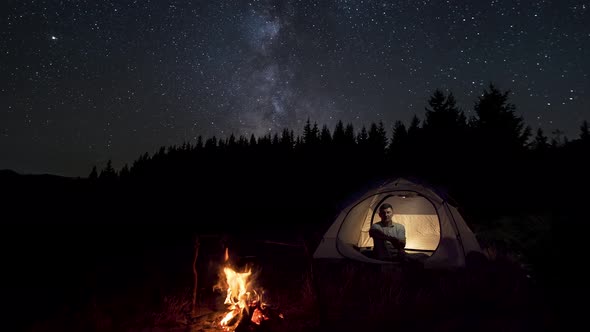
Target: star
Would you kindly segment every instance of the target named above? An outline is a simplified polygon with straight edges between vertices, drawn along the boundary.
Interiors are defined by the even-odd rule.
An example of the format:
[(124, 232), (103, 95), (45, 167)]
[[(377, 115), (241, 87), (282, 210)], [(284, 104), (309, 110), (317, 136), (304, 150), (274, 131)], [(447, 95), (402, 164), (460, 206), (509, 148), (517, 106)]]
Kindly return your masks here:
[[(468, 6), (459, 6), (460, 1), (366, 1), (361, 5), (354, 1), (214, 1), (205, 7), (199, 2), (161, 2), (112, 0), (102, 7), (87, 1), (8, 1), (8, 11), (0, 25), (3, 37), (0, 49), (0, 93), (3, 104), (13, 105), (9, 112), (0, 113), (0, 122), (11, 136), (15, 146), (0, 152), (0, 168), (46, 172), (49, 164), (43, 153), (32, 162), (17, 151), (70, 151), (55, 158), (55, 170), (64, 174), (85, 176), (94, 163), (112, 158), (116, 167), (164, 144), (177, 144), (192, 136), (225, 138), (231, 134), (261, 136), (287, 128), (299, 133), (306, 118), (332, 129), (339, 120), (359, 128), (382, 120), (387, 128), (399, 119), (407, 125), (414, 114), (422, 120), (429, 95), (436, 87), (452, 93), (466, 112), (472, 111), (474, 101), (488, 83), (495, 83), (500, 89), (512, 91), (510, 98), (518, 114), (536, 123), (537, 112), (555, 122), (541, 121), (547, 133), (559, 128), (572, 138), (578, 136), (579, 119), (590, 119), (587, 99), (581, 97), (588, 88), (590, 74), (583, 60), (590, 43), (586, 20), (588, 5), (561, 2), (533, 1), (531, 10), (510, 1), (474, 2)], [(47, 146), (38, 142), (42, 133)], [(39, 119), (51, 120), (51, 127)], [(88, 145), (95, 147), (87, 154)]]

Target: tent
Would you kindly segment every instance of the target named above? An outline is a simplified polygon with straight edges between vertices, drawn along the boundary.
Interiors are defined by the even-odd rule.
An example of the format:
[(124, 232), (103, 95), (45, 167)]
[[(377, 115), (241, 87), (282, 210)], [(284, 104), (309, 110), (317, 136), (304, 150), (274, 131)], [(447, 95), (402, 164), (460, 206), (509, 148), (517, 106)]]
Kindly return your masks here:
[(390, 203), (394, 210), (393, 221), (404, 225), (406, 230), (406, 252), (408, 257), (413, 257), (421, 262), (425, 268), (442, 268), (465, 267), (467, 257), (473, 253), (481, 253), (481, 248), (475, 236), (466, 223), (455, 204), (451, 203), (446, 195), (438, 192), (433, 188), (418, 181), (404, 178), (397, 178), (367, 192), (343, 210), (326, 232), (313, 255), (314, 260), (344, 260), (348, 259), (362, 262), (378, 264), (396, 264), (395, 262), (383, 261), (372, 258), (370, 254), (373, 247), (373, 241), (368, 232), (372, 224), (379, 221), (378, 208), (382, 203)]

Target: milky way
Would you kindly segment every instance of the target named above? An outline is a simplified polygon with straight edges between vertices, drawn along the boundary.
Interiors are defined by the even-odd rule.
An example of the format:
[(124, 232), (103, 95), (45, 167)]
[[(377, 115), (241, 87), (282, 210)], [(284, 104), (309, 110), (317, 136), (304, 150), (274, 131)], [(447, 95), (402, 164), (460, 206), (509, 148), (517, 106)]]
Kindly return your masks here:
[(561, 133), (575, 139), (582, 120), (590, 118), (588, 95), (590, 88), (590, 8), (587, 1), (409, 1), (118, 1), (9, 1), (0, 5), (0, 169), (8, 168), (23, 172), (86, 176), (93, 165), (100, 167), (110, 158), (117, 168), (136, 159), (139, 154), (202, 137), (274, 133), (286, 127), (299, 132), (307, 119), (332, 128), (339, 119), (358, 127), (382, 120), (389, 129), (396, 119), (408, 123), (414, 114), (423, 119), (425, 103), (435, 88), (453, 92), (469, 117), (476, 99), (491, 81), (503, 90), (512, 90), (511, 101), (531, 128), (542, 128), (549, 136)]

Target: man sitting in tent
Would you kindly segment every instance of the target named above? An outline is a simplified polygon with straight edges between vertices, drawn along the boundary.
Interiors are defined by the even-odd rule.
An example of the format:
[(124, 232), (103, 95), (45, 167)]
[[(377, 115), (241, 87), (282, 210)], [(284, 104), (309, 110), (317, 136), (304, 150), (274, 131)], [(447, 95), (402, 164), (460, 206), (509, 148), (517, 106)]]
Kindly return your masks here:
[(374, 245), (374, 257), (381, 260), (404, 260), (405, 255), (404, 248), (406, 244), (405, 226), (403, 225), (392, 221), (393, 213), (393, 209), (392, 205), (388, 203), (384, 203), (379, 208), (379, 214), (381, 221), (373, 224), (369, 231), (369, 236), (373, 237)]

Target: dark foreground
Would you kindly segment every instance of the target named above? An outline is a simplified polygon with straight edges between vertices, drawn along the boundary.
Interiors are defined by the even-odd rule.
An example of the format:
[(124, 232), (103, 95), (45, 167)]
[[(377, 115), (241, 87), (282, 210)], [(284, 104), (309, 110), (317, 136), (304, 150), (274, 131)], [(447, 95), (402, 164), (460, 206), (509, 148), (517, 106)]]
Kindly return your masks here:
[[(535, 182), (537, 186), (496, 185), (496, 193), (474, 183), (463, 195), (480, 204), (466, 204), (466, 219), (487, 251), (488, 263), (458, 271), (427, 271), (410, 268), (390, 270), (352, 264), (331, 266), (312, 261), (311, 256), (322, 236), (344, 204), (369, 186), (369, 182), (358, 180), (359, 186), (340, 187), (329, 181), (325, 183), (310, 181), (295, 186), (300, 179), (256, 181), (247, 186), (237, 185), (223, 177), (225, 185), (211, 181), (216, 191), (203, 190), (203, 182), (194, 182), (177, 192), (173, 187), (144, 185), (132, 190), (125, 186), (92, 187), (82, 182), (47, 179), (44, 186), (34, 184), (38, 180), (14, 181), (3, 193), (10, 193), (10, 199), (1, 201), (4, 208), (0, 247), (3, 283), (0, 290), (5, 304), (2, 319), (4, 330), (50, 331), (220, 331), (218, 322), (227, 309), (223, 304), (225, 293), (214, 288), (224, 263), (224, 251), (228, 247), (230, 264), (239, 271), (252, 266), (256, 288), (264, 290), (264, 299), (274, 311), (284, 315), (246, 329), (265, 331), (560, 331), (576, 326), (586, 315), (578, 304), (586, 298), (588, 288), (583, 268), (588, 219), (584, 210), (587, 195), (575, 193), (574, 189), (588, 181), (586, 176), (574, 181)], [(200, 238), (196, 306), (193, 311), (192, 300), (194, 283), (193, 264), (196, 237)], [(546, 191), (545, 183), (555, 185)]]
[[(282, 233), (244, 232), (237, 234), (222, 234), (178, 232), (162, 229), (79, 229), (75, 231), (37, 225), (37, 232), (21, 229), (12, 231), (11, 248), (3, 248), (5, 269), (4, 298), (9, 300), (6, 323), (20, 330), (37, 331), (221, 331), (219, 321), (228, 309), (222, 304), (226, 293), (212, 288), (218, 282), (224, 262), (224, 248), (229, 248), (229, 264), (240, 272), (252, 266), (254, 287), (264, 290), (264, 299), (273, 312), (282, 314), (282, 318), (275, 316), (259, 325), (250, 325), (246, 330), (275, 331), (373, 331), (384, 330), (415, 331), (538, 331), (561, 330), (563, 314), (556, 305), (554, 292), (538, 282), (516, 258), (493, 250), (488, 251), (490, 261), (459, 271), (426, 271), (418, 268), (386, 269), (374, 266), (347, 264), (326, 264), (310, 260), (314, 244), (311, 239)], [(194, 243), (197, 236), (200, 240), (197, 268), (198, 278), (197, 309), (192, 309)]]

